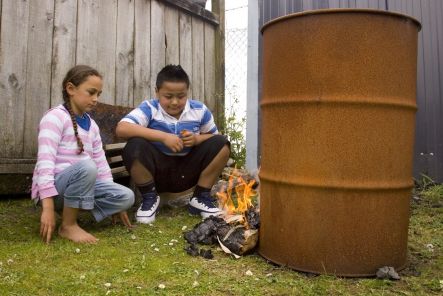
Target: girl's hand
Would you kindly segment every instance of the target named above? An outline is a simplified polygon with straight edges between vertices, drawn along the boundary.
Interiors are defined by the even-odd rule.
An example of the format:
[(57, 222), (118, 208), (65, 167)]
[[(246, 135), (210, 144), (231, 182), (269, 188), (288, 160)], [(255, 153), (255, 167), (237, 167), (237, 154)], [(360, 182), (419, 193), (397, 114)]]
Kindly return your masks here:
[(55, 213), (53, 209), (45, 208), (43, 208), (40, 223), (41, 223), (40, 228), (40, 235), (44, 242), (49, 243), (53, 234), (55, 229), (56, 223)]
[(133, 227), (130, 221), (126, 211), (122, 211), (122, 212), (117, 213), (113, 215), (112, 216), (112, 220), (113, 224), (116, 224), (118, 221), (119, 219), (128, 229), (132, 229)]
[(163, 139), (163, 144), (168, 147), (168, 148), (174, 152), (178, 152), (182, 150), (183, 148), (183, 141), (177, 136), (173, 134), (166, 134), (164, 140)]
[(179, 133), (181, 134), (181, 138), (185, 147), (192, 147), (196, 145), (197, 145), (197, 138), (196, 134), (186, 130), (183, 130)]

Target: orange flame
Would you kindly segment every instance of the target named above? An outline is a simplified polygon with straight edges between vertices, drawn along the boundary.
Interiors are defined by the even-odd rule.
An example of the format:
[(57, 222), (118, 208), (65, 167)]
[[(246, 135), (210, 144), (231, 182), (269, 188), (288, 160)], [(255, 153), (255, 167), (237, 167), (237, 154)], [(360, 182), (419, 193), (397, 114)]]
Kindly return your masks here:
[[(255, 184), (255, 180), (251, 180), (247, 182), (238, 174), (236, 168), (229, 177), (227, 189), (224, 185), (217, 194), (219, 201), (219, 207), (225, 211), (226, 215), (243, 214), (248, 208), (252, 206), (252, 199), (257, 193), (251, 188)], [(236, 200), (236, 204), (234, 201), (234, 196), (235, 194)]]

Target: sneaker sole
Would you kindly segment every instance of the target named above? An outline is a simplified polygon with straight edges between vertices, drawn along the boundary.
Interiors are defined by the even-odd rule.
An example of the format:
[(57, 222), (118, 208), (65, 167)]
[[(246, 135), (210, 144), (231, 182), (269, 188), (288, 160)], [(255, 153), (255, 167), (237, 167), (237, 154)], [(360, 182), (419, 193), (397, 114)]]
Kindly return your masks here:
[(154, 216), (148, 217), (140, 217), (136, 216), (136, 220), (138, 223), (145, 224), (150, 224), (155, 221), (155, 214)]

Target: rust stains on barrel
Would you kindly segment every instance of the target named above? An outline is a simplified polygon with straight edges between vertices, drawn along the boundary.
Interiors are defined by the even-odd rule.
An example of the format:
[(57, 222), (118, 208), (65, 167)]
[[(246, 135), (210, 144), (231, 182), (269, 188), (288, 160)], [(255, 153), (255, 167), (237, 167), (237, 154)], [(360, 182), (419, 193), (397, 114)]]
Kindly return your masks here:
[(413, 185), (412, 172), (416, 103), (416, 78), (417, 40), (420, 24), (416, 20), (405, 15), (383, 11), (354, 9), (320, 10), (294, 14), (273, 21), (263, 26), (263, 94), (261, 103), (262, 115), (261, 207), (260, 254), (273, 262), (307, 272), (354, 276), (374, 275), (378, 268), (386, 265), (401, 269), (406, 263), (409, 214), (409, 201)]

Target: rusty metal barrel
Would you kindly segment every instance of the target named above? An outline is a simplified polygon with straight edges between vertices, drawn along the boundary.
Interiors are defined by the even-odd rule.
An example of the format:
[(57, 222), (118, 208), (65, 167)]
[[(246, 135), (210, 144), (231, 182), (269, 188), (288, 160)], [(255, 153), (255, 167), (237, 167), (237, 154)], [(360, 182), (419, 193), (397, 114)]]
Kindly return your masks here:
[(259, 254), (273, 262), (306, 272), (350, 276), (373, 276), (380, 267), (391, 266), (399, 270), (406, 265), (411, 190), (413, 186), (412, 174), (416, 103), (417, 42), (421, 24), (410, 16), (384, 11), (357, 9), (332, 9), (296, 13), (272, 21), (263, 27), (263, 72), (261, 141), (260, 200), (261, 220)]

